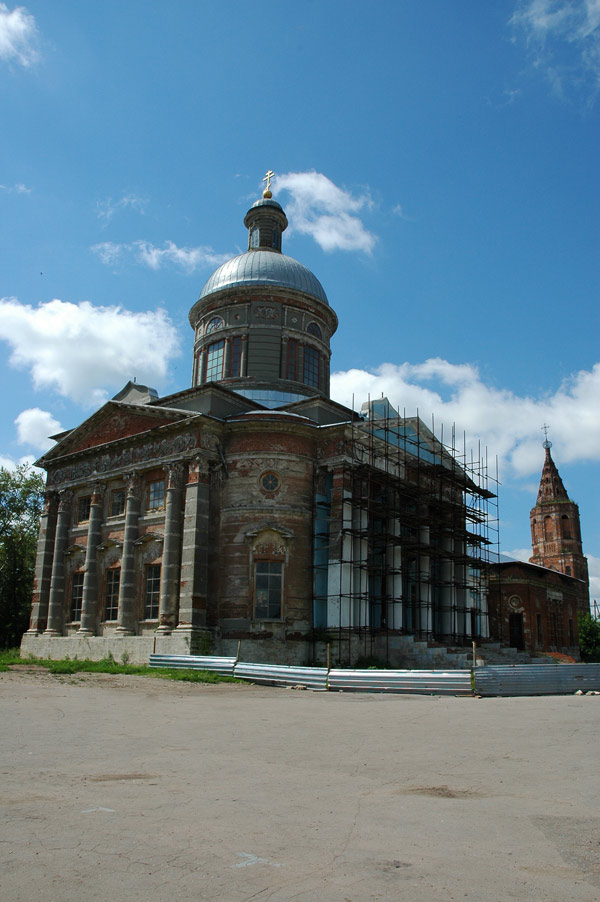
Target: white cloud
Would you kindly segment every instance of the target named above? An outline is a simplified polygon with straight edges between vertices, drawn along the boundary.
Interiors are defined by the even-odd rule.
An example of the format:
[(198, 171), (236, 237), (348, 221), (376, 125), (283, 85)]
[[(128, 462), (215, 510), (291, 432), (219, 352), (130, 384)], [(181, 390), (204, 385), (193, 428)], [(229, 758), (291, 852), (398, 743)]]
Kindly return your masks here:
[(598, 399), (600, 395), (600, 363), (590, 371), (580, 371), (567, 380), (553, 394), (537, 398), (524, 396), (486, 384), (482, 379), (477, 368), (469, 364), (453, 364), (438, 357), (419, 364), (383, 364), (371, 372), (356, 369), (331, 374), (331, 395), (337, 400), (351, 407), (353, 395), (357, 409), (369, 395), (372, 399), (385, 395), (392, 405), (412, 416), (417, 408), (426, 421), (434, 413), (437, 433), (442, 422), (446, 428), (444, 439), (449, 439), (449, 429), (455, 422), (458, 434), (467, 433), (467, 448), (476, 445), (478, 440), (518, 476), (537, 473), (540, 465), (541, 426), (548, 422), (555, 455), (561, 463), (600, 459), (600, 418), (598, 414)]
[[(30, 454), (22, 457), (17, 460), (4, 456), (0, 455), (0, 468), (11, 471), (15, 470), (17, 466), (23, 465), (23, 464), (31, 467), (36, 458)], [(45, 475), (45, 472), (39, 468), (33, 467), (33, 471), (37, 473), (41, 473)]]
[(314, 171), (279, 174), (276, 180), (277, 191), (284, 190), (289, 192), (291, 199), (287, 206), (291, 229), (312, 236), (324, 251), (343, 250), (358, 250), (371, 253), (377, 238), (366, 229), (358, 215), (359, 211), (370, 208), (372, 203), (368, 194), (354, 196), (349, 192), (337, 186), (323, 174)]
[(97, 217), (107, 224), (118, 210), (130, 208), (144, 215), (149, 199), (130, 193), (123, 195), (118, 201), (114, 201), (112, 196), (96, 202)]
[(217, 254), (209, 247), (200, 246), (192, 247), (179, 247), (171, 241), (166, 241), (164, 248), (159, 248), (146, 241), (137, 241), (133, 243), (138, 250), (140, 261), (156, 270), (160, 268), (166, 263), (173, 263), (190, 272), (209, 266), (217, 266), (229, 259), (230, 255)]
[(4, 190), (8, 193), (29, 194), (33, 190), (22, 183), (17, 183), (11, 186), (0, 184), (0, 190)]
[(0, 299), (0, 336), (12, 346), (11, 365), (29, 369), (36, 388), (51, 388), (75, 401), (94, 407), (106, 400), (108, 389), (117, 389), (135, 376), (140, 382), (152, 385), (166, 380), (169, 361), (179, 350), (176, 330), (164, 310), (132, 312), (117, 306), (107, 307), (93, 305), (86, 300), (77, 304), (55, 300), (34, 307), (22, 304), (15, 298)]
[(38, 59), (38, 53), (35, 45), (38, 38), (38, 33), (34, 17), (29, 13), (25, 7), (17, 7), (10, 11), (5, 4), (0, 2), (0, 59), (8, 61), (15, 61), (26, 68), (31, 65)]
[(39, 408), (30, 408), (21, 412), (14, 421), (17, 427), (18, 441), (22, 444), (29, 445), (39, 451), (45, 451), (53, 445), (53, 441), (48, 436), (62, 432), (63, 428), (58, 420), (54, 418), (52, 414)]
[(532, 58), (534, 67), (544, 73), (558, 95), (563, 96), (572, 89), (584, 91), (593, 102), (600, 88), (600, 0), (520, 0), (509, 22), (524, 39)]
[(131, 256), (139, 263), (152, 269), (157, 270), (168, 264), (176, 265), (190, 273), (202, 268), (216, 267), (230, 258), (231, 254), (217, 254), (212, 248), (204, 246), (188, 247), (178, 247), (173, 241), (166, 241), (163, 247), (158, 247), (147, 241), (138, 240), (128, 244), (104, 242), (92, 246), (91, 250), (96, 253), (104, 264), (113, 266)]

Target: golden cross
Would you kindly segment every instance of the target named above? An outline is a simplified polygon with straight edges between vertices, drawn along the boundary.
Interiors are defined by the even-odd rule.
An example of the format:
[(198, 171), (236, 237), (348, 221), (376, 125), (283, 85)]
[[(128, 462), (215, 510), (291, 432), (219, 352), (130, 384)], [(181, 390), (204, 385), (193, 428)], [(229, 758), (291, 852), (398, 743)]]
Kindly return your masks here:
[(269, 169), (266, 174), (265, 178), (263, 178), (263, 181), (266, 181), (266, 190), (270, 192), (270, 188), (271, 180), (275, 174), (272, 170)]

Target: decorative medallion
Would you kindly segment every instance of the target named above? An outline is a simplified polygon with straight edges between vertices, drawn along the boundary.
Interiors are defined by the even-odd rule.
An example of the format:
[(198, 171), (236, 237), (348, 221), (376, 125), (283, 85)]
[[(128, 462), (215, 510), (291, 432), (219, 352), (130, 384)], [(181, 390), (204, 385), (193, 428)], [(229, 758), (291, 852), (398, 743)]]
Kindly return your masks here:
[(266, 471), (260, 476), (259, 481), (261, 489), (266, 494), (271, 495), (275, 494), (279, 489), (281, 485), (280, 477), (273, 471)]

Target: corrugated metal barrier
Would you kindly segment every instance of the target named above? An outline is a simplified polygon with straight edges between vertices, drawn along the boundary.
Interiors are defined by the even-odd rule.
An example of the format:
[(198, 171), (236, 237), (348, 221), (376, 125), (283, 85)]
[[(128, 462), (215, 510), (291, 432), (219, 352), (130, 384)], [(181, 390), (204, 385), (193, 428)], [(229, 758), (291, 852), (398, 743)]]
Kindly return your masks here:
[(149, 660), (149, 667), (157, 667), (181, 669), (193, 669), (214, 672), (224, 675), (233, 676), (236, 662), (236, 658), (230, 657), (197, 656), (191, 655), (173, 655), (151, 654)]
[(240, 678), (247, 679), (253, 682), (290, 686), (301, 685), (312, 689), (327, 690), (327, 668), (291, 666), (240, 662), (235, 666), (234, 675)]
[(474, 669), (476, 695), (495, 696), (522, 696), (572, 694), (580, 689), (584, 691), (600, 690), (600, 664), (576, 664), (540, 665), (519, 665), (485, 666)]
[(356, 670), (332, 669), (329, 674), (329, 690), (382, 691), (402, 693), (446, 695), (472, 695), (471, 672), (467, 670), (438, 671), (434, 670)]
[(579, 689), (583, 691), (600, 690), (600, 664), (563, 664), (482, 666), (472, 670), (354, 670), (322, 668), (238, 662), (232, 657), (151, 654), (149, 663), (151, 667), (205, 670), (233, 676), (253, 682), (282, 686), (302, 686), (316, 690), (389, 692), (417, 694), (464, 696), (475, 694), (485, 696), (523, 696), (572, 694)]

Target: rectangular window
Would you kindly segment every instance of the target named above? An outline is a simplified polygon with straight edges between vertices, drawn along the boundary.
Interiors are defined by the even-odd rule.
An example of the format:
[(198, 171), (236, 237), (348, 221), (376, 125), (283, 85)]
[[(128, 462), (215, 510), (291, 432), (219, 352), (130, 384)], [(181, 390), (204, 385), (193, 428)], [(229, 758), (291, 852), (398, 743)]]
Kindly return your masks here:
[(255, 565), (255, 594), (254, 615), (255, 619), (280, 619), (282, 610), (282, 598), (283, 566), (282, 562), (264, 561), (258, 561)]
[(77, 513), (77, 524), (89, 521), (91, 506), (91, 496), (78, 498)]
[(72, 574), (71, 597), (71, 604), (70, 615), (71, 621), (80, 621), (82, 612), (83, 587), (84, 579), (84, 572), (77, 572)]
[(287, 345), (286, 376), (287, 379), (296, 380), (297, 376), (297, 342), (293, 339), (289, 339)]
[(231, 341), (230, 354), (231, 352), (229, 372), (230, 377), (238, 377), (242, 374), (240, 370), (241, 364), (241, 353), (242, 341), (241, 337), (234, 337)]
[(536, 615), (537, 640), (538, 647), (543, 645), (543, 635), (542, 620), (542, 616), (539, 612)]
[(569, 642), (569, 646), (571, 647), (575, 646), (575, 642), (574, 623), (573, 619), (569, 619), (568, 622)]
[(107, 621), (113, 620), (117, 620), (118, 614), (118, 602), (120, 582), (120, 568), (115, 568), (107, 571), (106, 576), (105, 603), (105, 615), (104, 619)]
[(319, 352), (314, 348), (306, 345), (304, 349), (304, 371), (303, 380), (304, 384), (319, 388)]
[(111, 503), (110, 516), (119, 516), (123, 515), (125, 508), (126, 494), (124, 489), (117, 489), (112, 492), (111, 497)]
[(147, 493), (147, 510), (153, 510), (164, 508), (165, 484), (164, 479), (149, 482)]
[(159, 609), (160, 587), (161, 567), (158, 563), (146, 566), (145, 581), (145, 604), (144, 615), (146, 620), (154, 620), (158, 619)]
[(218, 381), (223, 378), (223, 369), (225, 342), (223, 339), (208, 346), (206, 354), (206, 361), (205, 382)]

